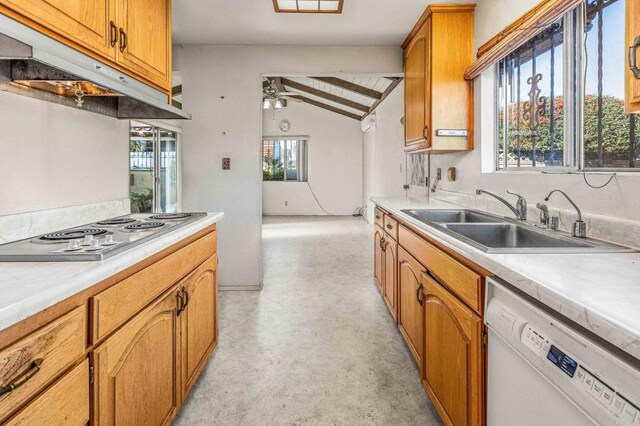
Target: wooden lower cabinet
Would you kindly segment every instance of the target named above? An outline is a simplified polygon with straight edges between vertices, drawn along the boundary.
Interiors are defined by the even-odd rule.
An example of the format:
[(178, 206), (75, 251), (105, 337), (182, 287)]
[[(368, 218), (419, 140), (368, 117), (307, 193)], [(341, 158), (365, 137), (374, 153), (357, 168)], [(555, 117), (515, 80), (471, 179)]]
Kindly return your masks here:
[(424, 362), (422, 370), (422, 383), (445, 424), (458, 426), (469, 425), (483, 425), (485, 416), (484, 411), (484, 347), (482, 341), (482, 319), (431, 277), (423, 274), (422, 279), (424, 298)]
[(181, 375), (181, 386), (182, 398), (186, 397), (205, 365), (207, 360), (217, 344), (217, 282), (216, 278), (217, 260), (215, 256), (209, 259), (194, 271), (181, 285), (181, 291), (186, 292), (187, 304), (180, 316), (181, 326), (181, 356), (182, 360)]
[(170, 423), (174, 417), (180, 404), (179, 374), (180, 364), (180, 327), (177, 309), (180, 298), (178, 294), (179, 287), (175, 286), (162, 297), (145, 309), (110, 337), (93, 352), (94, 380), (93, 388), (94, 396), (94, 423), (100, 425), (160, 425)]
[(8, 426), (29, 425), (54, 425), (83, 426), (89, 422), (89, 361), (85, 359), (82, 363), (71, 370), (5, 424)]
[(376, 224), (374, 227), (374, 281), (382, 295), (384, 291), (382, 285), (384, 278), (384, 265), (383, 267), (385, 261), (384, 257), (383, 246), (384, 232), (382, 228)]
[(398, 248), (398, 322), (399, 328), (411, 351), (419, 366), (422, 366), (423, 352), (423, 318), (422, 285), (421, 278), (424, 268), (418, 261), (401, 247)]
[(398, 243), (392, 239), (387, 237), (383, 244), (384, 270), (383, 293), (384, 300), (388, 307), (393, 318), (397, 321), (397, 277)]

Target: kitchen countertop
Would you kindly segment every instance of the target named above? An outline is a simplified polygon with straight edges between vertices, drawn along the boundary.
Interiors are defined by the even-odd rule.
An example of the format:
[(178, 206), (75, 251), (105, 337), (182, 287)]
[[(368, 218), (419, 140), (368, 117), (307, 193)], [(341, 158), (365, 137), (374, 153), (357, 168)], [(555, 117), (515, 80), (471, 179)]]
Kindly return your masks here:
[(219, 221), (224, 217), (224, 213), (209, 213), (204, 217), (185, 226), (175, 230), (102, 261), (64, 262), (0, 262), (0, 331), (24, 319), (58, 303), (155, 254)]
[(499, 254), (485, 253), (400, 211), (404, 209), (441, 209), (464, 208), (447, 202), (424, 198), (394, 198), (372, 197), (371, 200), (385, 210), (422, 232), (430, 238), (450, 248), (556, 311), (640, 360), (640, 253), (548, 254)]

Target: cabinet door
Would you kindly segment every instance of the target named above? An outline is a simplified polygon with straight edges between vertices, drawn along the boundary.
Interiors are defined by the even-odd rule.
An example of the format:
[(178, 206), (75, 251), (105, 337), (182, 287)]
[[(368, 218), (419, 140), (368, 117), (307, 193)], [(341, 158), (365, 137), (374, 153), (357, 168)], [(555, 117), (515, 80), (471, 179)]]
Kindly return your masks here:
[(120, 28), (117, 61), (122, 65), (166, 89), (170, 88), (171, 32), (171, 0), (117, 0), (117, 21)]
[(179, 359), (179, 327), (177, 313), (177, 286), (137, 315), (96, 349), (93, 354), (95, 372), (94, 385), (94, 422), (101, 425), (160, 425), (168, 423), (173, 419), (180, 401), (178, 381)]
[[(640, 17), (640, 0), (626, 0), (626, 35), (629, 59), (626, 69), (626, 106), (628, 112), (640, 112)], [(634, 66), (639, 70), (634, 73), (630, 67)], [(635, 64), (632, 63), (635, 55)]]
[(382, 295), (384, 292), (382, 284), (384, 280), (383, 272), (384, 270), (384, 254), (382, 248), (382, 242), (384, 235), (383, 229), (380, 226), (376, 225), (374, 227), (374, 280), (376, 285), (381, 293)]
[(182, 366), (182, 394), (184, 398), (195, 382), (199, 374), (204, 367), (208, 358), (214, 349), (217, 342), (217, 256), (213, 256), (196, 269), (181, 285), (181, 290), (187, 294), (187, 303), (180, 315), (181, 322)]
[(400, 246), (398, 250), (399, 279), (398, 286), (398, 323), (401, 333), (405, 339), (418, 365), (422, 367), (423, 350), (423, 318), (422, 289), (421, 276), (424, 269), (421, 264)]
[(110, 43), (111, 37), (116, 36), (116, 32), (111, 30), (110, 22), (115, 14), (113, 0), (0, 0), (0, 4), (9, 8), (47, 29), (88, 49), (109, 58), (115, 58), (115, 49)]
[(397, 320), (397, 261), (398, 243), (387, 236), (384, 246), (384, 288), (384, 299), (389, 309), (394, 320)]
[(482, 319), (459, 301), (431, 277), (423, 275), (424, 301), (425, 344), (423, 374), (423, 384), (446, 425), (482, 425), (484, 417), (484, 352), (482, 342)]
[(428, 50), (427, 46), (428, 42), (427, 37), (430, 20), (427, 20), (406, 48), (404, 53), (405, 65), (405, 147), (408, 149), (417, 149), (426, 147), (427, 137), (428, 132), (426, 119), (427, 115), (426, 109), (427, 81), (427, 56)]

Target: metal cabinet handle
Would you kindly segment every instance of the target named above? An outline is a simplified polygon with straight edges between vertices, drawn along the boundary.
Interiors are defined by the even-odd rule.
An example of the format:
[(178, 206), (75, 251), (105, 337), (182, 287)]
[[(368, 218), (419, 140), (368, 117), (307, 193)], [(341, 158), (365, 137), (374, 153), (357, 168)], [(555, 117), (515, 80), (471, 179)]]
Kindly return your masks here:
[(429, 137), (429, 126), (427, 125), (426, 124), (423, 130), (423, 135), (426, 141)]
[(376, 219), (380, 219), (380, 215), (376, 215), (376, 217), (375, 215)]
[(420, 283), (416, 291), (416, 298), (418, 302), (422, 307), (423, 304), (423, 300), (422, 291), (423, 287), (422, 283)]
[(184, 309), (184, 298), (182, 295), (182, 290), (178, 290), (177, 295), (176, 293), (177, 305), (177, 316), (180, 316), (181, 313)]
[(120, 51), (123, 52), (124, 52), (127, 47), (128, 43), (128, 37), (126, 33), (123, 29), (122, 27), (119, 28), (120, 40)]
[(386, 228), (391, 230), (392, 228), (393, 230), (393, 226), (391, 224), (387, 224), (386, 227)]
[(385, 248), (385, 244), (386, 240), (383, 238), (381, 238), (380, 243), (380, 247), (384, 252)]
[(38, 373), (43, 362), (43, 359), (40, 358), (33, 361), (29, 369), (16, 378), (14, 381), (5, 386), (0, 386), (0, 396), (9, 393), (23, 385), (27, 382)]
[(118, 28), (114, 21), (110, 21), (110, 45), (111, 47), (115, 47), (117, 43), (118, 39)]
[(184, 305), (183, 310), (187, 308), (190, 298), (190, 297), (185, 287), (183, 285), (182, 289), (182, 293), (184, 298)]
[(636, 79), (640, 79), (640, 70), (637, 64), (637, 55), (636, 57), (638, 47), (640, 47), (640, 36), (637, 36), (632, 44), (629, 48), (628, 58), (629, 60), (629, 67), (631, 71)]

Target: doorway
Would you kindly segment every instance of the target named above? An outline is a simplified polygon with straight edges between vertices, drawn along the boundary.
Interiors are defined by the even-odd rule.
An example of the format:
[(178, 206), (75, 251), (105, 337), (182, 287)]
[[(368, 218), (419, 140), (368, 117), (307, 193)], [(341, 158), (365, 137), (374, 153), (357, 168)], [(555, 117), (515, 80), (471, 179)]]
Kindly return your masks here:
[(132, 213), (172, 213), (178, 211), (178, 133), (174, 131), (160, 127), (138, 122), (131, 122), (130, 135), (130, 151), (129, 155), (130, 167), (130, 189), (131, 209)]

